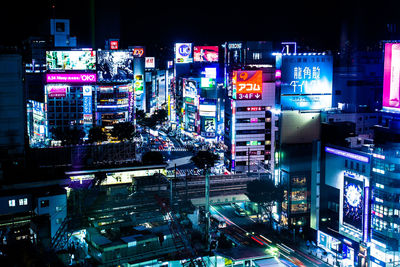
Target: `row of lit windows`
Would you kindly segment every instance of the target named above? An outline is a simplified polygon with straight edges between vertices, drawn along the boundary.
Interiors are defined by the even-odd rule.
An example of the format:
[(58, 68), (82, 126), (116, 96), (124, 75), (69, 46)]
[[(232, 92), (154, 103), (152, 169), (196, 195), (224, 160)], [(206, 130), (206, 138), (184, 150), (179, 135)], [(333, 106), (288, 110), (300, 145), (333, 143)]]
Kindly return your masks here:
[[(18, 206), (24, 206), (28, 205), (28, 199), (26, 198), (20, 198), (22, 199), (18, 199)], [(8, 206), (11, 207), (16, 207), (17, 201), (16, 203), (16, 199), (12, 199), (8, 201)]]
[(372, 208), (375, 213), (375, 215), (379, 217), (388, 216), (395, 216), (399, 217), (400, 213), (400, 211), (397, 209), (388, 208), (388, 207), (381, 205), (374, 204)]
[(375, 230), (382, 231), (382, 230), (396, 233), (400, 233), (400, 225), (392, 222), (388, 222), (380, 219), (378, 218), (373, 218), (372, 223), (372, 225)]

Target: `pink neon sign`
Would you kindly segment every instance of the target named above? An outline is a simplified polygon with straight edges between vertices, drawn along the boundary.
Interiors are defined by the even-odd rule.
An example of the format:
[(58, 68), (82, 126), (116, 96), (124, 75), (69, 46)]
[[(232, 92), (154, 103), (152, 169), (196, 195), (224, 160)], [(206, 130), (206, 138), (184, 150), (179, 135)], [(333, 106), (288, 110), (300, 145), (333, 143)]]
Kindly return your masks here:
[(383, 107), (394, 108), (400, 108), (400, 43), (386, 43), (385, 46), (384, 69), (383, 95)]
[(67, 87), (63, 86), (47, 86), (48, 96), (49, 98), (62, 97), (66, 97)]
[(97, 79), (96, 74), (94, 73), (86, 73), (76, 74), (56, 73), (46, 74), (46, 79), (47, 83), (95, 83)]

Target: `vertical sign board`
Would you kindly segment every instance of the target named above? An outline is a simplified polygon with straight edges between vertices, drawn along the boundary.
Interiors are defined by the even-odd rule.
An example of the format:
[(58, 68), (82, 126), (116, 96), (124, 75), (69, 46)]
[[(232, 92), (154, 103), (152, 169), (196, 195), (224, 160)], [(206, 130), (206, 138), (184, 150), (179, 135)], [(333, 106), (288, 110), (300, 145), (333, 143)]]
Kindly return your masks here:
[(400, 57), (400, 43), (386, 43), (385, 46), (384, 64), (383, 95), (383, 99), (382, 103), (383, 109), (398, 112), (400, 111)]
[(364, 199), (364, 190), (363, 181), (360, 181), (351, 177), (345, 173), (344, 175), (343, 196), (343, 224), (351, 226), (360, 231), (362, 231), (363, 221)]
[(92, 87), (90, 86), (83, 86), (83, 114), (84, 124), (91, 124), (92, 122)]

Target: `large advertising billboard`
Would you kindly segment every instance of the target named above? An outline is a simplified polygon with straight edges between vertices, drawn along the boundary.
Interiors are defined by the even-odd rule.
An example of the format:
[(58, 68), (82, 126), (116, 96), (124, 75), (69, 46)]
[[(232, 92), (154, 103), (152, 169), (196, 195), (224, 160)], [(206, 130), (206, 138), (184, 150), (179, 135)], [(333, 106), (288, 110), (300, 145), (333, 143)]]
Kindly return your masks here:
[(398, 110), (400, 107), (400, 71), (400, 43), (385, 43), (384, 69), (383, 90), (383, 100), (382, 105), (384, 109)]
[(360, 181), (351, 177), (346, 173), (344, 174), (343, 197), (343, 224), (351, 226), (361, 231), (362, 231), (363, 221), (363, 212), (364, 204), (363, 206), (364, 198), (364, 192), (363, 181)]
[(89, 71), (96, 71), (96, 51), (46, 51), (46, 67), (47, 71), (67, 71), (71, 70), (76, 71), (76, 70)]
[(98, 82), (128, 82), (133, 80), (133, 55), (131, 51), (98, 51), (97, 55), (98, 59), (97, 72)]
[(281, 57), (282, 63), (280, 73), (281, 77), (280, 81), (281, 93), (281, 102), (283, 110), (308, 110), (330, 108), (332, 104), (332, 87), (333, 61), (332, 57), (327, 55), (289, 55)]
[(49, 83), (96, 83), (97, 79), (97, 77), (95, 73), (47, 73), (46, 76), (46, 82)]
[(79, 70), (84, 71), (96, 71), (96, 51), (46, 51), (46, 67), (48, 71), (68, 71), (70, 70), (75, 71)]
[(175, 63), (191, 63), (193, 62), (192, 51), (192, 44), (190, 43), (176, 43), (175, 46)]
[(194, 63), (195, 62), (218, 62), (218, 46), (195, 46), (193, 50)]
[(234, 71), (232, 79), (233, 93), (233, 98), (237, 100), (262, 100), (262, 73), (261, 69), (256, 71)]

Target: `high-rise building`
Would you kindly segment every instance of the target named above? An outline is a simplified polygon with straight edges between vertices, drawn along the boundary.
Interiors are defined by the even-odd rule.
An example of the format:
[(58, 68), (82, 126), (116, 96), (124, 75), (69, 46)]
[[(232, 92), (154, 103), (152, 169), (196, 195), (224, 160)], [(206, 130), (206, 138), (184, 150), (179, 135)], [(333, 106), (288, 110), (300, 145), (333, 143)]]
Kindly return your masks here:
[(0, 55), (0, 85), (1, 89), (0, 118), (0, 150), (2, 155), (22, 155), (24, 151), (26, 127), (26, 110), (25, 97), (23, 83), (22, 56), (13, 54)]
[(265, 166), (269, 169), (274, 165), (273, 159), (275, 139), (275, 133), (277, 129), (275, 125), (276, 116), (275, 111), (275, 68), (266, 68), (255, 70), (238, 70), (231, 73), (229, 89), (231, 93), (225, 101), (225, 129), (224, 142), (227, 147), (226, 160), (229, 165), (230, 170), (237, 173), (252, 171), (256, 171)]

